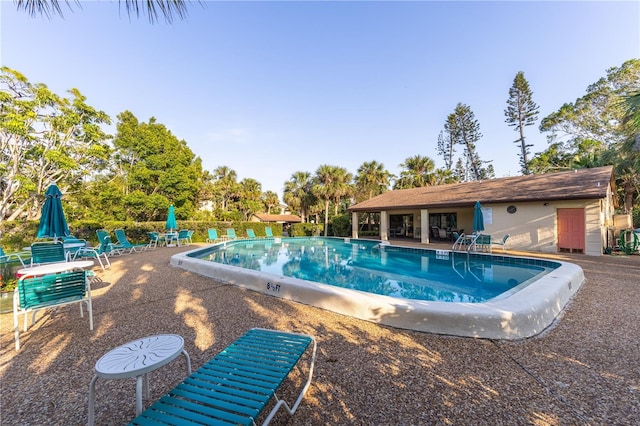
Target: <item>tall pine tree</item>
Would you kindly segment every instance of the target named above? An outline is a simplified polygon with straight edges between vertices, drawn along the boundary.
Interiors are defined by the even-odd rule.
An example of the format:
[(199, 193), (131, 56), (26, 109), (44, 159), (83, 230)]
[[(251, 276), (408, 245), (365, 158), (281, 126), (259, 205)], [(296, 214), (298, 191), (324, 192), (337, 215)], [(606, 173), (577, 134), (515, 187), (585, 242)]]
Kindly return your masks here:
[(514, 143), (520, 144), (520, 159), (521, 171), (524, 176), (530, 174), (529, 162), (530, 148), (533, 144), (527, 144), (525, 140), (524, 131), (524, 127), (533, 125), (538, 118), (539, 108), (532, 98), (532, 92), (526, 79), (523, 72), (519, 71), (515, 76), (512, 87), (509, 90), (509, 98), (507, 101), (507, 109), (505, 110), (506, 122), (509, 126), (514, 127), (519, 133), (519, 138)]
[[(451, 145), (458, 144), (464, 146), (464, 155), (465, 170), (464, 172), (465, 178), (460, 180), (481, 180), (494, 177), (493, 168), (487, 168), (483, 167), (483, 163), (490, 163), (481, 160), (476, 148), (476, 144), (482, 137), (480, 130), (480, 126), (473, 112), (470, 107), (461, 103), (458, 103), (453, 113), (448, 116), (445, 125), (445, 131), (447, 135), (443, 136), (444, 140), (450, 140)], [(461, 179), (461, 163), (457, 162), (455, 174)]]

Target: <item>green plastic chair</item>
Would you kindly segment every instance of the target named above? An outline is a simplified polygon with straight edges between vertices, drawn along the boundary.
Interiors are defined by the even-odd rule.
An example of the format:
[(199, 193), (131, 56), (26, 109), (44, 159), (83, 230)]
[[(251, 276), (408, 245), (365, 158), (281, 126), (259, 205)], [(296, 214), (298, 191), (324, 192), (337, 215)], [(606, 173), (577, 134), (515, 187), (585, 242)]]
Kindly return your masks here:
[(208, 243), (213, 243), (217, 241), (219, 239), (218, 234), (216, 229), (208, 229), (208, 237), (206, 241)]
[(187, 245), (189, 245), (191, 240), (190, 233), (189, 235), (190, 231), (188, 230), (179, 230), (177, 238), (177, 242), (178, 246)]
[(254, 239), (257, 238), (255, 233), (253, 229), (246, 229), (246, 233), (248, 238), (250, 239)]
[(134, 244), (129, 241), (123, 229), (117, 229), (114, 231), (118, 242), (118, 244), (121, 249), (127, 250), (131, 253), (136, 252), (140, 252), (146, 250), (148, 246), (147, 244)]
[(265, 227), (265, 234), (267, 238), (274, 238), (273, 232), (271, 227)]
[(31, 266), (38, 264), (65, 262), (68, 260), (65, 252), (64, 246), (62, 242), (53, 243), (47, 242), (40, 242), (31, 244)]
[(24, 315), (24, 331), (27, 331), (27, 313), (33, 313), (32, 323), (34, 322), (37, 311), (73, 303), (80, 303), (80, 313), (83, 318), (82, 302), (86, 303), (89, 317), (90, 330), (93, 330), (93, 322), (91, 292), (89, 281), (87, 277), (87, 271), (77, 271), (39, 276), (24, 276), (19, 279), (14, 296), (13, 311), (14, 323), (15, 345), (16, 350), (20, 350), (18, 319), (20, 314)]
[(2, 249), (4, 248), (0, 247), (0, 264), (11, 263), (13, 258), (17, 259), (21, 264), (24, 268), (25, 264), (24, 263), (23, 257), (27, 257), (28, 253), (26, 252), (19, 252), (7, 253)]

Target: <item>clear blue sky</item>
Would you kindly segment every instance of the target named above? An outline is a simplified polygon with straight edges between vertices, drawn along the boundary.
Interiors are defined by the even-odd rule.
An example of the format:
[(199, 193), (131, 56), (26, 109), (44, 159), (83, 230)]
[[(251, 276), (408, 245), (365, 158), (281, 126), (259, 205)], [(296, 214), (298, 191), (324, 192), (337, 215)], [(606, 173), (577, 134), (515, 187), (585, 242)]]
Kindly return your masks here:
[[(151, 25), (145, 17), (130, 19), (116, 1), (82, 2), (82, 8), (50, 20), (16, 11), (14, 1), (1, 1), (1, 64), (22, 72), (32, 82), (43, 82), (60, 95), (75, 86), (93, 107), (107, 112), (115, 122), (117, 114), (128, 109), (142, 122), (154, 116), (201, 157), (207, 171), (222, 165), (235, 169), (240, 179), (253, 178), (281, 196), (284, 183), (296, 171), (314, 172), (320, 164), (340, 165), (355, 174), (362, 162), (376, 160), (397, 175), (404, 159), (417, 154), (433, 158), (438, 166), (444, 165), (436, 153), (437, 139), (447, 117), (459, 102), (469, 105), (478, 120), (483, 137), (477, 144), (482, 160), (492, 160), (498, 177), (519, 175), (517, 132), (506, 125), (504, 114), (508, 93), (516, 73), (523, 70), (541, 110), (540, 119), (584, 95), (588, 86), (606, 75), (606, 70), (640, 55), (640, 2), (288, 2), (208, 2), (191, 4), (187, 20)], [(535, 125), (525, 131), (534, 153), (546, 149), (546, 138)]]

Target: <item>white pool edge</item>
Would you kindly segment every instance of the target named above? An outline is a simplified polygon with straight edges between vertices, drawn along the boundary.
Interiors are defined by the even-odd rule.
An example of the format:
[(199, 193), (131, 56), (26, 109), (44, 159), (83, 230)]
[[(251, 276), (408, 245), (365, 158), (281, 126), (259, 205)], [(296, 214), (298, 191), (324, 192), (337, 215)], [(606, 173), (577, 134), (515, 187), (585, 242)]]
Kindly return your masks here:
[(211, 278), (221, 283), (235, 285), (240, 287), (305, 304), (361, 319), (404, 329), (466, 337), (513, 340), (535, 336), (551, 325), (582, 285), (585, 279), (582, 268), (575, 264), (553, 260), (559, 267), (512, 295), (499, 300), (480, 303), (437, 302), (395, 298), (348, 289), (206, 261), (187, 256), (191, 253), (204, 250), (199, 248), (171, 256), (170, 265)]

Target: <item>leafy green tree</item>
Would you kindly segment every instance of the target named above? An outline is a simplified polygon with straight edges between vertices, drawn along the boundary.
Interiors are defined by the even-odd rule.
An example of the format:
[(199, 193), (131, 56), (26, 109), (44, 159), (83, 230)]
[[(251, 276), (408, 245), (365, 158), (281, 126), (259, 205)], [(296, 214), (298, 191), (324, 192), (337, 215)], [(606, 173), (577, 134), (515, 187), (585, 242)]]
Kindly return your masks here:
[(185, 141), (177, 139), (164, 125), (157, 123), (153, 117), (146, 123), (140, 123), (131, 112), (126, 111), (118, 115), (117, 134), (114, 140), (115, 153), (114, 158), (116, 169), (124, 178), (123, 192), (125, 196), (124, 200), (127, 207), (127, 218), (135, 220), (160, 220), (166, 216), (166, 211), (171, 203), (175, 206), (176, 216), (179, 220), (192, 217), (199, 202), (198, 195), (203, 184), (203, 175), (201, 161), (188, 147)]
[(524, 176), (530, 174), (529, 165), (530, 147), (534, 145), (525, 143), (524, 128), (534, 124), (538, 118), (539, 111), (539, 107), (533, 100), (533, 94), (525, 77), (523, 72), (519, 71), (515, 76), (512, 87), (509, 90), (509, 98), (507, 101), (507, 109), (505, 110), (506, 122), (508, 125), (514, 127), (519, 133), (519, 138), (514, 142), (520, 144), (520, 159), (521, 171)]
[(620, 67), (613, 67), (605, 71), (607, 75), (588, 87), (586, 94), (572, 103), (565, 104), (557, 111), (544, 118), (540, 125), (540, 130), (548, 133), (549, 148), (534, 158), (532, 170), (536, 173), (561, 168), (570, 168), (610, 164), (614, 165), (617, 186), (623, 191), (620, 195), (625, 212), (630, 212), (638, 192), (638, 177), (640, 170), (637, 157), (640, 146), (637, 137), (637, 129), (629, 124), (635, 122), (634, 107), (640, 87), (640, 59), (633, 59), (623, 63)]
[(358, 168), (355, 180), (355, 192), (356, 202), (359, 202), (370, 199), (387, 191), (389, 188), (393, 174), (384, 168), (384, 165), (375, 161), (365, 162)]
[[(182, 0), (125, 0), (118, 3), (124, 3), (127, 12), (130, 17), (134, 13), (138, 18), (141, 14), (147, 14), (151, 23), (157, 22), (160, 14), (164, 16), (166, 22), (171, 23), (175, 16), (184, 19), (187, 13), (187, 4)], [(32, 16), (43, 15), (50, 19), (54, 14), (64, 17), (61, 2), (57, 0), (16, 0), (17, 10), (24, 10)], [(74, 3), (81, 8), (81, 4), (79, 0), (73, 1), (66, 0), (64, 3), (73, 11), (72, 4)]]
[(624, 104), (619, 100), (640, 90), (640, 59), (634, 59), (625, 62), (621, 67), (614, 67), (607, 70), (607, 76), (602, 78), (587, 88), (587, 93), (573, 103), (566, 103), (557, 111), (542, 119), (539, 131), (548, 132), (547, 140), (551, 143), (560, 143), (559, 148), (569, 152), (574, 151), (583, 140), (590, 140), (602, 142), (607, 147), (616, 143), (623, 142), (627, 137), (622, 124), (624, 117)]
[(110, 149), (106, 142), (108, 135), (102, 131), (101, 125), (110, 123), (109, 115), (88, 105), (84, 96), (76, 89), (69, 90), (70, 98), (62, 97), (50, 91), (46, 85), (39, 83), (32, 83), (21, 73), (6, 67), (1, 67), (0, 75), (0, 221), (20, 218), (33, 219), (39, 216), (44, 199), (43, 195), (49, 184), (56, 183), (66, 195), (72, 190), (80, 188), (85, 178), (104, 168), (109, 157)]
[(394, 185), (394, 189), (404, 189), (431, 185), (435, 183), (435, 163), (431, 158), (424, 156), (416, 155), (408, 158), (402, 163), (400, 165), (403, 169), (400, 174)]

